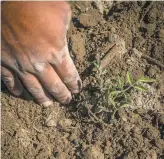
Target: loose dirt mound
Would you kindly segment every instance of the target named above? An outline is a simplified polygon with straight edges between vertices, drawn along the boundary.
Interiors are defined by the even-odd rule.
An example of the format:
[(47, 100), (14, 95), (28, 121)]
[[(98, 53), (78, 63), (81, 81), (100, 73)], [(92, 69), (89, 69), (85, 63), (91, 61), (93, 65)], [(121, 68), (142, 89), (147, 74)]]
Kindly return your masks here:
[[(45, 109), (33, 102), (31, 97), (26, 91), (22, 99), (16, 98), (9, 94), (5, 87), (2, 91), (2, 128), (1, 133), (2, 139), (1, 143), (2, 147), (2, 159), (70, 159), (74, 158), (89, 159), (164, 159), (164, 12), (164, 2), (114, 2), (111, 7), (111, 3), (77, 2), (70, 2), (73, 11), (73, 15), (68, 35), (69, 50), (82, 78), (84, 87), (82, 92), (78, 95), (75, 95), (72, 102), (69, 106), (62, 106), (56, 103), (50, 107)], [(131, 72), (133, 77), (146, 76), (157, 80), (152, 84), (146, 85), (148, 92), (142, 92), (136, 91), (132, 92), (132, 104), (128, 107), (119, 109), (114, 116), (113, 120), (109, 114), (105, 115), (106, 120), (102, 122), (99, 117), (91, 107), (98, 103), (104, 105), (103, 100), (98, 100), (99, 94), (95, 88), (99, 76), (96, 76), (94, 62), (98, 62), (107, 72), (102, 76), (100, 81), (115, 80), (118, 75), (123, 78), (125, 78), (127, 71)], [(107, 60), (102, 61), (106, 56)]]

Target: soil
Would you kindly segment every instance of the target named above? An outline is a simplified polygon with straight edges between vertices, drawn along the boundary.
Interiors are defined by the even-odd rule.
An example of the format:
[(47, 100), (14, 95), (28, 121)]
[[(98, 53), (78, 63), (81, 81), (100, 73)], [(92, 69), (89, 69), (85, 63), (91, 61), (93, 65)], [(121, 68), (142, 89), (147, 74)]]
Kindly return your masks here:
[[(86, 1), (84, 2), (69, 2), (72, 9), (72, 19), (67, 37), (71, 56), (74, 60), (77, 68), (83, 81), (83, 89), (81, 93), (73, 96), (73, 101), (67, 106), (63, 106), (55, 102), (51, 107), (46, 108), (40, 107), (26, 91), (21, 98), (17, 98), (9, 94), (6, 88), (2, 85), (1, 101), (2, 109), (1, 150), (3, 159), (97, 159), (164, 159), (164, 59), (164, 2), (145, 2), (147, 1), (133, 2), (108, 2), (98, 3)], [(109, 113), (105, 116), (109, 120), (100, 121), (94, 110), (88, 109), (98, 102), (103, 105), (104, 103), (95, 98), (95, 86), (98, 78), (95, 74), (93, 62), (101, 62), (106, 71), (105, 75), (100, 76), (103, 82), (109, 79), (114, 80), (119, 74), (123, 79), (126, 75), (127, 71), (131, 72), (133, 77), (145, 76), (157, 79), (153, 84), (145, 84), (149, 92), (136, 91), (132, 92), (132, 102), (130, 107), (122, 108), (118, 109), (113, 120)], [(105, 56), (107, 60), (103, 61)]]

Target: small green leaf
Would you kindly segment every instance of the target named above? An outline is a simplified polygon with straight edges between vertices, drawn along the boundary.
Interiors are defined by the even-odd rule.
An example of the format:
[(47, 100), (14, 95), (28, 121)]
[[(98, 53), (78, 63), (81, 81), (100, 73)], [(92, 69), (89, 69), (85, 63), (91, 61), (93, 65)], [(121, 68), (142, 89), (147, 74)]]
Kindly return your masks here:
[(104, 10), (106, 15), (108, 15), (109, 11), (109, 9), (106, 9)]
[(130, 103), (126, 103), (122, 105), (121, 104), (120, 108), (125, 108), (130, 106)]
[(156, 80), (151, 78), (145, 77), (141, 77), (137, 79), (137, 82), (142, 82), (149, 83), (157, 81)]
[(122, 92), (120, 91), (114, 91), (110, 92), (109, 96), (119, 95), (118, 94)]
[(148, 91), (146, 88), (140, 85), (135, 85), (134, 88), (140, 91)]
[(99, 64), (95, 62), (93, 62), (94, 66), (98, 69), (99, 69)]
[(120, 76), (118, 76), (118, 80), (119, 86), (122, 90), (124, 85), (123, 81)]
[(126, 83), (132, 85), (132, 77), (130, 73), (131, 72), (127, 72), (126, 79)]

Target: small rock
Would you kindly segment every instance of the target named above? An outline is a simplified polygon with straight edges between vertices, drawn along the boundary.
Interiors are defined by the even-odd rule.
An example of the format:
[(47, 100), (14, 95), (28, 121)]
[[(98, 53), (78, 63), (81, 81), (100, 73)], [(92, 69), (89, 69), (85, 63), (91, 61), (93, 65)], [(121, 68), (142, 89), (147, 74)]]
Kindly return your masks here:
[(9, 105), (14, 106), (15, 105), (15, 101), (13, 100), (9, 100)]
[(112, 61), (117, 58), (118, 58), (122, 59), (121, 58), (126, 52), (127, 51), (125, 45), (125, 41), (123, 39), (117, 38), (117, 39), (115, 43), (115, 44), (111, 49), (104, 57), (101, 61), (100, 64), (100, 68), (103, 69), (107, 67), (111, 62)]
[(125, 132), (129, 132), (131, 130), (131, 126), (127, 124), (126, 125), (125, 124), (123, 128)]
[(23, 129), (20, 129), (18, 133), (18, 140), (21, 144), (23, 147), (27, 148), (31, 143), (31, 139), (29, 135), (30, 134), (27, 130)]
[(147, 23), (151, 23), (151, 24), (155, 23), (156, 19), (156, 12), (157, 12), (155, 8), (153, 9), (151, 9), (147, 14), (145, 17), (144, 21)]
[(137, 127), (135, 127), (134, 126), (133, 133), (137, 134), (141, 134), (141, 130)]
[(127, 116), (127, 115), (123, 109), (120, 109), (118, 112), (119, 116), (122, 120), (126, 122), (128, 117)]
[(93, 15), (89, 14), (82, 13), (81, 15), (80, 13), (79, 19), (80, 23), (85, 27), (91, 27), (96, 25), (97, 23), (97, 21), (94, 17), (93, 19)]
[(63, 119), (59, 121), (58, 124), (58, 125), (64, 129), (65, 128), (71, 127), (72, 123), (72, 120), (70, 119)]
[(154, 151), (152, 151), (151, 154), (146, 157), (146, 159), (157, 159), (157, 153)]
[(108, 37), (108, 41), (112, 43), (117, 41), (118, 37), (119, 39), (118, 35), (114, 34), (110, 34)]
[(85, 158), (88, 159), (104, 159), (104, 154), (99, 150), (101, 149), (96, 146), (90, 146), (92, 147), (88, 148), (87, 153), (86, 151)]
[(51, 119), (46, 122), (46, 126), (51, 127), (53, 127), (57, 125), (55, 120)]
[(155, 76), (157, 73), (157, 69), (154, 67), (150, 67), (148, 70), (147, 74), (151, 77), (155, 77)]
[(38, 133), (37, 135), (37, 139), (40, 141), (45, 141), (46, 140), (46, 136), (42, 133)]
[(69, 140), (71, 141), (76, 140), (78, 139), (76, 138), (78, 138), (76, 133), (72, 133), (70, 136)]
[(110, 30), (112, 33), (116, 33), (116, 29), (113, 27), (111, 27)]
[(85, 38), (83, 34), (79, 32), (80, 33), (74, 34), (71, 36), (72, 50), (74, 54), (75, 54), (78, 61), (81, 62), (82, 62), (86, 53), (85, 48)]

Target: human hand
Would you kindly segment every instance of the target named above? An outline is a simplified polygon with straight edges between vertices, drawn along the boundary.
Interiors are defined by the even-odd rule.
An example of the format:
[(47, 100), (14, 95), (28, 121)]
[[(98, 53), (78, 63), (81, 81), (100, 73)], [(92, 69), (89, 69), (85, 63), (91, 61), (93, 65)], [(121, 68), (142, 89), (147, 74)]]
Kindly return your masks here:
[(80, 78), (72, 60), (69, 54), (66, 38), (67, 31), (71, 17), (71, 10), (69, 6), (66, 2), (2, 2), (2, 26), (1, 30), (2, 34), (1, 51), (1, 75), (3, 80), (7, 87), (14, 95), (18, 96), (22, 94), (24, 88), (23, 85), (27, 88), (30, 93), (34, 96), (37, 101), (45, 106), (52, 104), (52, 96), (56, 98), (60, 103), (65, 104), (70, 102), (71, 98), (71, 93), (77, 93), (81, 90), (82, 86)]

